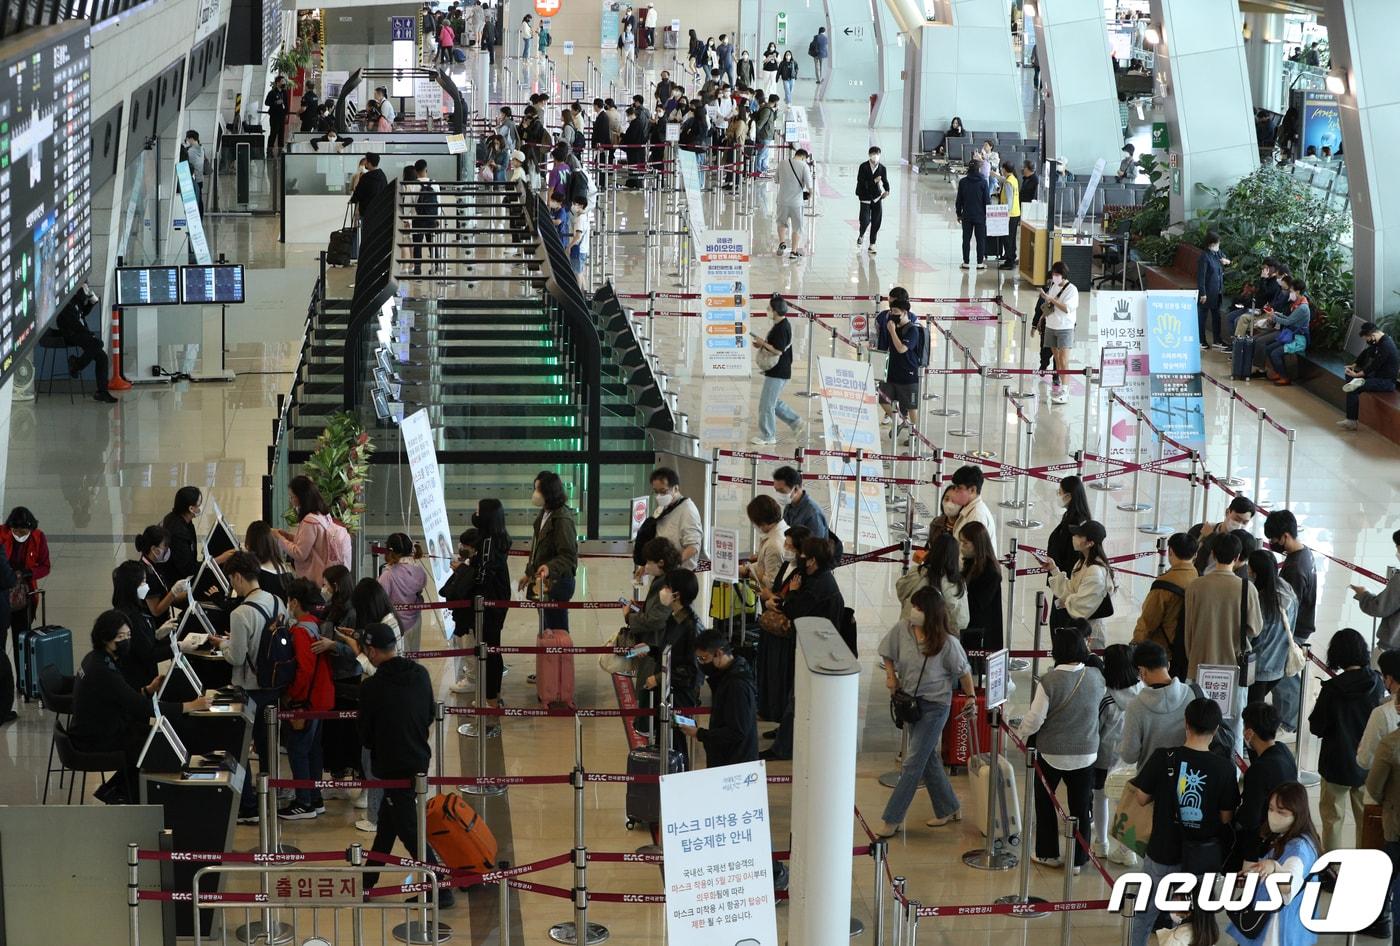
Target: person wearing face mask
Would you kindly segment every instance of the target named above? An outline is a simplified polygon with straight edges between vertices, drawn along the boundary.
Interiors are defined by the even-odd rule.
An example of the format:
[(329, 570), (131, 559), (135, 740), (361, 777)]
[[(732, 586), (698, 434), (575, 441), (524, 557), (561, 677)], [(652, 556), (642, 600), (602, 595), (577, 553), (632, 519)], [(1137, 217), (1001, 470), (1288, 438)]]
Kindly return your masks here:
[[(83, 659), (75, 677), (72, 715), (67, 729), (75, 750), (94, 752), (124, 752), (128, 768), (115, 774), (95, 792), (96, 797), (108, 804), (135, 803), (138, 783), (137, 760), (149, 732), (148, 722), (153, 712), (151, 697), (159, 690), (163, 679), (159, 674), (137, 688), (127, 681), (120, 666), (130, 647), (130, 632), (126, 616), (118, 610), (107, 610), (95, 620), (91, 634), (92, 649)], [(184, 704), (161, 702), (162, 713), (171, 715), (206, 710), (211, 704), (210, 698), (202, 695)]]
[(163, 573), (163, 566), (169, 561), (168, 535), (161, 526), (149, 526), (135, 538), (135, 546), (140, 556), (139, 562), (144, 566), (147, 592), (143, 599), (153, 617), (163, 618), (172, 606), (182, 604), (188, 597), (188, 582), (167, 583)]
[[(673, 707), (690, 707), (698, 705), (701, 674), (696, 654), (696, 643), (704, 629), (692, 606), (699, 594), (699, 583), (693, 572), (682, 568), (669, 570), (660, 581), (659, 601), (669, 612), (666, 624), (657, 639), (654, 651), (658, 662), (655, 670), (643, 680), (644, 689), (653, 691), (658, 699), (661, 679), (660, 661), (664, 656), (666, 649), (670, 648), (670, 682)], [(673, 747), (689, 760), (689, 753), (687, 741), (679, 738)]]
[[(1267, 516), (1264, 526), (1264, 533), (1270, 550), (1284, 556), (1278, 573), (1292, 588), (1298, 600), (1297, 618), (1293, 626), (1294, 639), (1301, 645), (1309, 639), (1316, 629), (1316, 610), (1318, 587), (1315, 560), (1312, 551), (1298, 539), (1299, 526), (1293, 512), (1285, 510), (1276, 510)], [(1298, 718), (1298, 701), (1301, 681), (1299, 674), (1281, 680), (1273, 692), (1273, 699), (1286, 726)]]
[[(993, 547), (997, 549), (996, 528), (994, 515), (981, 494), (985, 479), (980, 467), (973, 465), (966, 465), (956, 470), (951, 478), (952, 488), (945, 496), (943, 506), (944, 516), (955, 516), (952, 532), (956, 536), (960, 536), (962, 530), (969, 522), (980, 522), (986, 529)], [(956, 512), (950, 511), (950, 505), (956, 507)]]
[(1287, 308), (1274, 311), (1264, 326), (1268, 330), (1260, 333), (1256, 329), (1254, 360), (1257, 367), (1264, 368), (1266, 375), (1277, 385), (1286, 386), (1292, 383), (1284, 374), (1283, 356), (1287, 353), (1300, 353), (1305, 350), (1311, 318), (1310, 304), (1305, 294), (1306, 286), (1303, 278), (1285, 275), (1279, 282), (1289, 291)]
[(1208, 351), (1210, 346), (1207, 342), (1207, 328), (1212, 331), (1215, 346), (1222, 351), (1228, 349), (1221, 335), (1220, 309), (1223, 292), (1223, 268), (1231, 262), (1221, 254), (1219, 233), (1212, 231), (1207, 233), (1205, 240), (1206, 246), (1198, 261), (1196, 286), (1198, 315), (1198, 340), (1202, 351)]
[(962, 574), (960, 541), (948, 533), (943, 533), (932, 541), (922, 562), (898, 579), (895, 586), (896, 594), (901, 603), (900, 620), (907, 622), (917, 592), (926, 587), (932, 587), (940, 591), (947, 614), (949, 633), (958, 637), (968, 627), (970, 619), (966, 584)]
[(1242, 778), (1240, 802), (1232, 822), (1236, 842), (1226, 866), (1227, 870), (1238, 871), (1244, 863), (1258, 861), (1263, 853), (1261, 833), (1267, 825), (1268, 799), (1280, 785), (1297, 780), (1297, 766), (1295, 758), (1286, 746), (1276, 741), (1279, 725), (1278, 713), (1272, 705), (1261, 701), (1252, 701), (1242, 712), (1245, 744), (1251, 761)]
[(197, 487), (185, 486), (176, 491), (171, 510), (159, 524), (167, 531), (169, 556), (160, 569), (168, 584), (172, 585), (181, 578), (193, 578), (199, 565), (197, 549), (198, 540), (193, 523), (200, 513), (201, 493)]
[[(497, 498), (480, 499), (472, 519), (472, 528), (465, 530), (459, 538), (458, 560), (453, 563), (453, 573), (440, 591), (442, 599), (467, 601), (479, 596), (489, 600), (509, 600), (511, 593), (508, 559), (512, 541), (506, 527), (503, 503)], [(501, 706), (500, 689), (504, 666), (501, 654), (488, 654), (486, 662), (485, 699), (490, 706)], [(507, 612), (505, 608), (486, 608), (484, 612), (482, 634), (487, 646), (499, 646)], [(453, 646), (464, 647), (468, 637), (474, 633), (475, 617), (471, 608), (453, 613), (455, 631), (463, 639)], [(451, 689), (455, 692), (469, 692), (482, 682), (471, 680), (471, 663), (464, 660)]]
[(962, 573), (966, 586), (968, 625), (962, 636), (965, 649), (994, 651), (1004, 647), (1004, 611), (1002, 603), (1002, 573), (986, 528), (980, 523), (972, 522), (967, 524), (957, 539), (962, 560)]
[[(757, 648), (758, 680), (758, 717), (766, 722), (780, 723), (783, 719), (795, 681), (795, 638), (788, 632), (789, 628), (782, 611), (784, 599), (794, 590), (797, 578), (797, 551), (811, 534), (805, 527), (795, 526), (787, 529), (781, 541), (780, 559), (777, 571), (770, 584), (759, 588), (764, 610), (759, 617), (760, 634)], [(763, 733), (764, 739), (773, 739), (780, 733), (777, 728)]]
[(771, 496), (761, 495), (753, 498), (746, 507), (747, 518), (760, 536), (758, 545), (751, 562), (740, 565), (740, 578), (754, 581), (761, 588), (771, 587), (783, 564), (784, 539), (789, 528), (782, 518), (782, 510)]
[[(393, 605), (422, 604), (427, 575), (419, 563), (423, 556), (421, 547), (405, 533), (392, 533), (385, 541), (385, 564), (377, 577)], [(404, 650), (415, 653), (421, 647), (422, 612), (417, 610), (394, 611), (396, 623), (400, 629)]]
[[(1046, 543), (1046, 554), (1063, 571), (1067, 573), (1072, 571), (1080, 556), (1074, 548), (1071, 533), (1071, 528), (1093, 519), (1087, 493), (1080, 477), (1071, 475), (1064, 478), (1057, 486), (1056, 499), (1063, 512), (1061, 520), (1052, 531)], [(1052, 615), (1051, 626), (1059, 626)]]
[(712, 692), (712, 711), (706, 729), (691, 725), (678, 726), (679, 730), (700, 743), (705, 748), (706, 766), (710, 768), (755, 761), (759, 759), (756, 711), (756, 685), (754, 670), (743, 657), (734, 653), (732, 643), (722, 631), (710, 630), (701, 634), (696, 642), (696, 656)]
[(1183, 680), (1186, 676), (1186, 661), (1184, 633), (1184, 611), (1186, 591), (1199, 575), (1192, 562), (1197, 550), (1196, 540), (1187, 533), (1175, 533), (1167, 539), (1168, 569), (1160, 574), (1153, 582), (1143, 602), (1131, 639), (1134, 644), (1150, 641), (1157, 643), (1171, 656), (1170, 669), (1171, 675)]
[[(678, 472), (668, 467), (658, 467), (650, 474), (650, 485), (653, 495), (653, 505), (654, 536), (668, 539), (680, 551), (681, 567), (694, 570), (699, 562), (703, 540), (703, 527), (698, 509), (693, 501), (682, 494)], [(640, 568), (635, 576), (640, 578)]]
[(752, 337), (754, 347), (777, 358), (772, 366), (763, 371), (764, 377), (758, 409), (759, 435), (750, 442), (756, 446), (774, 445), (778, 442), (776, 434), (776, 419), (781, 419), (788, 426), (794, 439), (800, 440), (803, 429), (801, 417), (781, 399), (782, 390), (791, 378), (793, 355), (791, 326), (788, 320), (788, 304), (781, 294), (775, 293), (770, 296), (767, 309), (773, 323), (764, 338)]
[(793, 467), (784, 465), (773, 472), (774, 489), (777, 502), (783, 509), (783, 518), (789, 528), (801, 526), (809, 530), (810, 534), (817, 538), (829, 538), (837, 543), (838, 561), (841, 550), (839, 538), (830, 532), (824, 512), (802, 487), (801, 473)]
[[(322, 612), (318, 639), (311, 644), (313, 653), (325, 656), (329, 659), (335, 694), (334, 710), (357, 710), (362, 672), (354, 649), (340, 637), (341, 629), (352, 629), (358, 624), (352, 599), (355, 583), (347, 567), (341, 565), (327, 567), (323, 574), (321, 593), (326, 604)], [(355, 722), (348, 719), (328, 719), (322, 721), (321, 735), (324, 768), (336, 778), (350, 778), (360, 772), (362, 751)], [(323, 797), (353, 798), (358, 790), (323, 790)]]
[[(1269, 796), (1265, 822), (1260, 831), (1259, 858), (1245, 865), (1245, 871), (1266, 875), (1281, 873), (1289, 876), (1289, 882), (1280, 888), (1285, 905), (1270, 915), (1256, 935), (1250, 936), (1231, 923), (1225, 932), (1237, 942), (1249, 946), (1314, 946), (1318, 937), (1304, 926), (1301, 914), (1306, 883), (1322, 850), (1313, 823), (1306, 789), (1295, 780), (1278, 785)], [(1389, 917), (1385, 917), (1385, 939), (1390, 937)], [(1375, 936), (1379, 931), (1374, 927), (1363, 936)]]
[[(39, 582), (50, 574), (51, 566), (47, 539), (33, 513), (25, 506), (17, 506), (9, 514), (0, 530), (0, 548), (17, 580), (16, 588), (25, 593), (25, 602), (17, 608), (12, 601), (9, 622), (12, 644), (18, 669), (19, 635), (29, 630), (37, 613)], [(12, 598), (18, 599), (19, 594), (11, 594)]]
[(330, 508), (319, 489), (309, 476), (299, 474), (288, 483), (289, 505), (296, 515), (297, 525), (294, 532), (283, 529), (274, 530), (280, 541), (283, 551), (292, 559), (295, 576), (309, 579), (314, 583), (322, 582), (324, 569), (332, 564), (349, 565), (352, 560), (352, 542), (348, 531), (332, 517)]
[(1194, 560), (1197, 571), (1202, 574), (1210, 566), (1212, 546), (1217, 537), (1239, 530), (1248, 530), (1257, 512), (1257, 507), (1250, 499), (1242, 495), (1237, 495), (1232, 499), (1227, 508), (1223, 519), (1217, 523), (1207, 522), (1196, 523), (1186, 533), (1198, 541), (1198, 545)]
[(1396, 378), (1400, 371), (1400, 353), (1397, 349), (1396, 342), (1371, 321), (1361, 325), (1360, 336), (1367, 346), (1357, 358), (1356, 362), (1345, 369), (1347, 380), (1343, 387), (1346, 397), (1346, 418), (1336, 423), (1345, 430), (1356, 430), (1358, 426), (1361, 394), (1392, 392), (1396, 390)]
[(856, 243), (857, 248), (861, 247), (868, 228), (870, 233), (868, 252), (873, 256), (876, 252), (876, 243), (882, 219), (883, 201), (891, 194), (886, 169), (881, 162), (881, 148), (872, 146), (868, 152), (868, 160), (860, 165), (857, 173), (856, 196), (859, 202), (859, 231)]
[[(541, 471), (534, 480), (531, 503), (538, 510), (532, 526), (532, 544), (524, 572), (516, 585), (531, 600), (567, 601), (572, 599), (575, 588), (575, 576), (578, 566), (577, 524), (574, 511), (569, 507), (563, 482), (557, 474), (550, 471)], [(570, 646), (568, 611), (563, 609), (545, 609), (540, 612), (541, 636), (550, 636), (560, 646)], [(533, 676), (537, 681), (541, 661), (537, 656), (537, 672)], [(571, 667), (573, 657), (566, 657)]]
[(1073, 346), (1079, 300), (1077, 288), (1070, 282), (1067, 267), (1061, 260), (1052, 265), (1049, 288), (1038, 291), (1045, 317), (1044, 340), (1045, 346), (1051, 349), (1056, 373), (1050, 399), (1052, 404), (1065, 404), (1068, 399), (1062, 383), (1069, 370), (1069, 356)]
[(932, 587), (923, 587), (914, 595), (909, 615), (888, 632), (878, 647), (890, 693), (900, 690), (916, 698), (923, 715), (912, 725), (899, 779), (885, 807), (877, 836), (890, 838), (900, 830), (921, 781), (929, 794), (934, 817), (926, 822), (927, 827), (939, 827), (961, 819), (961, 809), (938, 752), (949, 715), (954, 687), (970, 697), (976, 695), (967, 655), (950, 626), (942, 595)]
[(973, 158), (968, 162), (965, 175), (959, 180), (955, 202), (955, 215), (962, 228), (962, 270), (971, 269), (971, 251), (975, 235), (976, 269), (981, 270), (986, 269), (986, 207), (990, 202), (990, 190), (987, 180), (981, 175), (981, 158)]
[[(1379, 619), (1376, 638), (1377, 649), (1392, 650), (1400, 648), (1400, 572), (1397, 572), (1378, 595), (1357, 584), (1348, 586), (1362, 613)], [(1391, 534), (1397, 560), (1400, 561), (1400, 529)]]
[[(1054, 560), (1044, 560), (1049, 574), (1049, 584), (1059, 609), (1068, 618), (1089, 620), (1094, 647), (1102, 647), (1105, 641), (1105, 619), (1113, 614), (1112, 597), (1115, 587), (1113, 571), (1103, 547), (1107, 532), (1100, 523), (1091, 519), (1072, 527), (1070, 531), (1078, 560), (1067, 575)], [(1056, 627), (1052, 610), (1051, 628)]]
[(112, 573), (112, 608), (122, 613), (126, 619), (130, 634), (129, 646), (119, 664), (123, 675), (134, 688), (140, 688), (159, 674), (159, 663), (173, 656), (169, 634), (173, 624), (169, 622), (162, 626), (163, 634), (158, 634), (155, 622), (146, 604), (149, 590), (144, 568), (140, 562), (127, 561), (118, 565)]
[(1354, 629), (1344, 628), (1335, 633), (1328, 642), (1326, 662), (1335, 675), (1323, 680), (1308, 720), (1310, 732), (1321, 739), (1318, 758), (1318, 772), (1322, 779), (1319, 805), (1325, 849), (1356, 846), (1343, 832), (1346, 810), (1350, 806), (1356, 828), (1355, 842), (1359, 842), (1363, 811), (1362, 787), (1367, 773), (1357, 763), (1357, 751), (1364, 728), (1373, 709), (1387, 698), (1380, 676), (1369, 667), (1369, 652), (1364, 638)]
[[(908, 303), (898, 297), (890, 301), (889, 315), (885, 327), (885, 335), (888, 341), (887, 377), (879, 387), (881, 406), (886, 418), (894, 419), (896, 410), (908, 427), (909, 442), (914, 442), (918, 421), (919, 383), (925, 358), (926, 346), (923, 328), (913, 321), (907, 309)], [(899, 422), (895, 421), (895, 433), (891, 436), (897, 436)]]
[[(660, 649), (659, 644), (671, 614), (670, 607), (661, 601), (660, 594), (667, 573), (680, 567), (680, 552), (670, 540), (657, 537), (647, 542), (641, 552), (644, 561), (641, 571), (642, 580), (646, 582), (645, 598), (640, 609), (635, 611), (630, 605), (621, 605), (627, 635), (637, 656), (634, 668), (635, 679), (640, 684), (659, 672)], [(645, 708), (651, 708), (654, 691), (643, 686), (638, 686), (639, 703)], [(636, 725), (639, 731), (650, 732), (650, 719), (639, 718)]]

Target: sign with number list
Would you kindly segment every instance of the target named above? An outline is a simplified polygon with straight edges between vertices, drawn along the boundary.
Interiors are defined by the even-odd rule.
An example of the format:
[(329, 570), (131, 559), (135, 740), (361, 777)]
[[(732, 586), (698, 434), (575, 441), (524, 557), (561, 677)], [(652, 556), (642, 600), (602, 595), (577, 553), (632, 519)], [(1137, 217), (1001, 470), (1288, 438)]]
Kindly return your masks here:
[[(400, 427), (404, 449), (409, 461), (419, 517), (429, 564), (437, 587), (441, 587), (451, 575), (450, 563), (455, 551), (445, 500), (445, 495), (436, 453), (435, 437), (428, 410), (424, 408), (404, 418)], [(450, 611), (438, 611), (446, 636), (450, 638), (454, 628)]]
[(1235, 714), (1235, 695), (1239, 674), (1239, 667), (1232, 665), (1215, 665), (1201, 664), (1197, 666), (1196, 679), (1205, 697), (1212, 699), (1219, 705), (1223, 718), (1233, 718)]
[(735, 582), (739, 581), (738, 531), (730, 528), (714, 527), (712, 531), (712, 573), (714, 581)]
[[(859, 450), (881, 453), (881, 433), (876, 378), (882, 376), (873, 363), (826, 357), (818, 357), (823, 429), (823, 446), (828, 450), (849, 452)], [(867, 480), (861, 483), (859, 492), (854, 479), (857, 467), (855, 459), (833, 456), (827, 458), (827, 475), (834, 477), (830, 482), (830, 526), (845, 543), (855, 543), (857, 518), (859, 522), (859, 550), (867, 551), (889, 545), (889, 537), (884, 484)], [(863, 478), (885, 476), (885, 469), (881, 461), (862, 459), (859, 467)], [(846, 551), (856, 552), (854, 545), (848, 545)]]
[(661, 776), (660, 784), (663, 854), (667, 868), (665, 879), (667, 941), (673, 946), (778, 946), (765, 763), (759, 761)]
[(988, 710), (1001, 706), (1007, 701), (1007, 683), (1009, 667), (1009, 650), (1002, 649), (986, 655), (986, 706)]
[(749, 376), (751, 369), (748, 301), (749, 289), (749, 233), (745, 230), (713, 230), (700, 235), (702, 308), (703, 372), (705, 376)]
[(581, 99), (585, 94), (585, 82), (582, 80), (570, 80), (570, 96), (574, 99)]

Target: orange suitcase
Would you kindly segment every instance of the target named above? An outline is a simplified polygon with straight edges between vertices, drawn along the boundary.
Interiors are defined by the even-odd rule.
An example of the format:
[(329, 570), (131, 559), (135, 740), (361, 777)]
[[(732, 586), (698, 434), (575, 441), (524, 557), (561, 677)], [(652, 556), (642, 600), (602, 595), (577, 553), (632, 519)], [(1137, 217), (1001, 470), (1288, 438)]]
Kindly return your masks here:
[(496, 839), (480, 815), (457, 793), (443, 793), (428, 800), (426, 817), (428, 842), (444, 864), (456, 871), (484, 872), (495, 869), (498, 847)]

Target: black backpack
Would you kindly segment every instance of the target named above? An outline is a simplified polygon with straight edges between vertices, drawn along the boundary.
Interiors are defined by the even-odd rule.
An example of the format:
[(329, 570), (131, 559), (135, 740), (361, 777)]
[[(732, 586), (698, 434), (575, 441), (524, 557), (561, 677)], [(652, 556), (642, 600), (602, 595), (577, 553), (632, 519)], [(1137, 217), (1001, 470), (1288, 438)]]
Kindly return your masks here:
[(1184, 641), (1185, 621), (1185, 591), (1174, 583), (1158, 578), (1150, 585), (1150, 591), (1164, 591), (1177, 597), (1181, 603), (1173, 636), (1169, 638), (1169, 673), (1174, 677), (1182, 680), (1186, 679), (1188, 664)]
[(815, 36), (809, 43), (807, 52), (810, 57), (816, 57), (819, 55), (818, 44)]
[(271, 614), (250, 600), (243, 603), (252, 608), (262, 616), (265, 623), (254, 651), (249, 653), (248, 660), (255, 673), (260, 689), (281, 691), (290, 686), (296, 676), (297, 664), (291, 629), (281, 615)]
[(685, 502), (686, 498), (682, 496), (671, 503), (656, 516), (648, 516), (639, 527), (634, 541), (633, 556), (634, 565), (639, 567), (645, 565), (646, 561), (643, 550), (648, 543), (657, 536), (657, 524), (675, 509)]

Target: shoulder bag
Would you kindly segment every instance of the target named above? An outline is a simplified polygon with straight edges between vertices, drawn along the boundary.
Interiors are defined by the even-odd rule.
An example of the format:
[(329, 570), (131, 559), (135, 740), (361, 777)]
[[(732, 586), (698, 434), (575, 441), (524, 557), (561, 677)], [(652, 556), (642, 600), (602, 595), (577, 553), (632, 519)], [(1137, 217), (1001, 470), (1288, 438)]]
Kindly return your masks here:
[(1249, 584), (1246, 579), (1241, 579), (1241, 590), (1239, 614), (1239, 652), (1238, 656), (1239, 674), (1238, 686), (1245, 690), (1255, 682), (1257, 654), (1250, 643), (1247, 631), (1248, 613), (1247, 609)]
[(756, 348), (754, 354), (756, 366), (761, 370), (765, 372), (774, 368), (782, 358), (783, 354), (791, 348), (790, 340), (788, 346), (776, 353), (764, 348)]
[(890, 696), (890, 714), (896, 728), (902, 729), (907, 725), (912, 725), (921, 720), (923, 713), (922, 707), (916, 695), (927, 665), (928, 657), (925, 656), (913, 693), (907, 692), (901, 687), (897, 688)]

